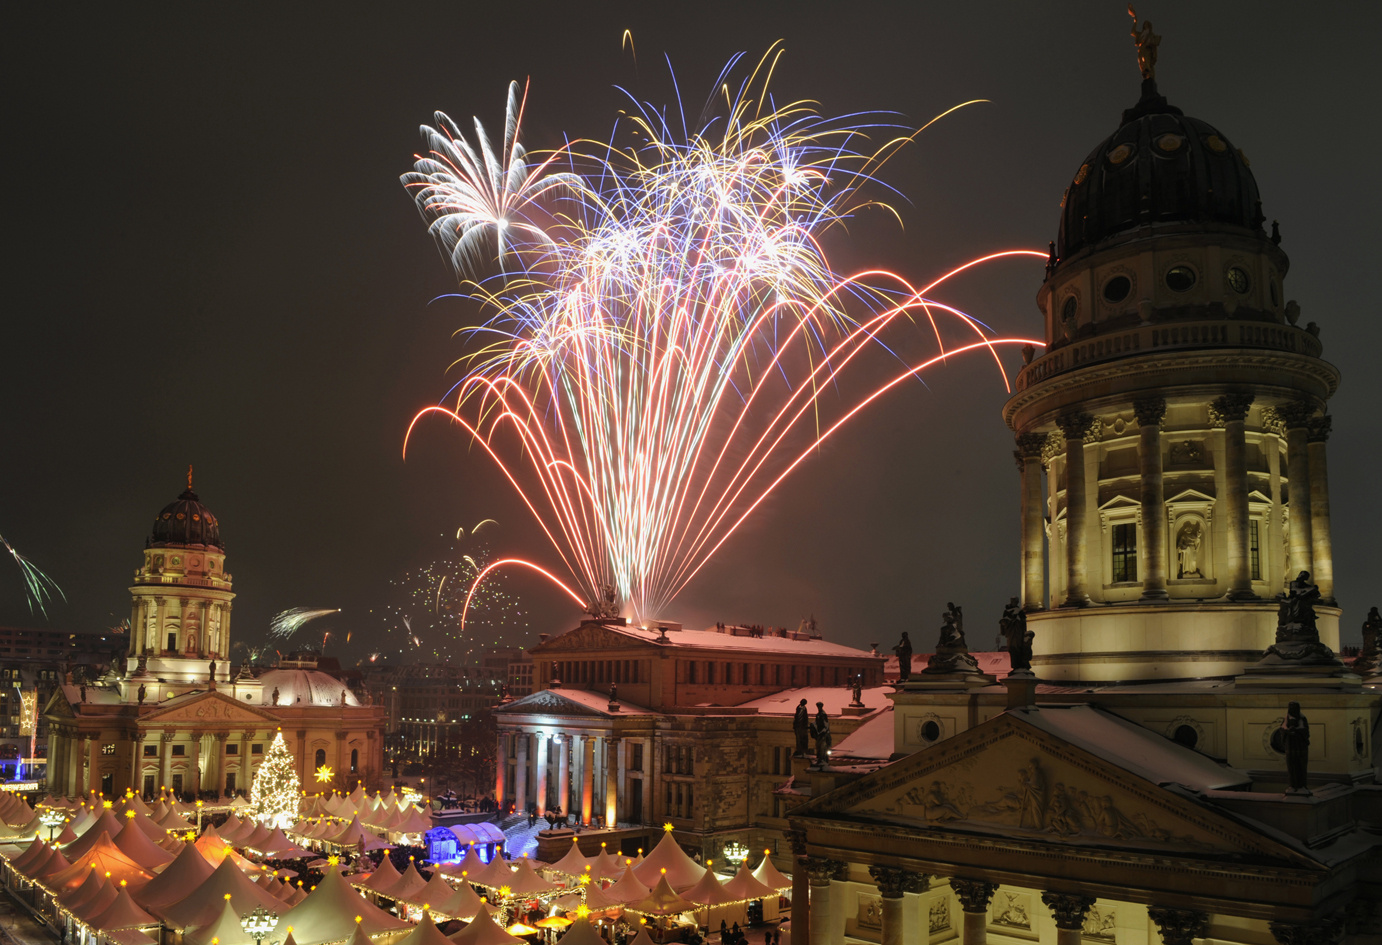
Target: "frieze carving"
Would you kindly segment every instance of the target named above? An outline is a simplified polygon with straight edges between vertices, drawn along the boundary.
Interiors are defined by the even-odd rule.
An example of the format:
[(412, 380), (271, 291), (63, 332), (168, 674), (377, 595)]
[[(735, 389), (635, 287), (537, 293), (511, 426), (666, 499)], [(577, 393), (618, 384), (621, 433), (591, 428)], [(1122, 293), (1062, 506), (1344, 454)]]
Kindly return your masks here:
[(1000, 890), (995, 895), (991, 920), (992, 925), (1002, 928), (1009, 928), (1031, 931), (1030, 898), (1029, 894)]
[(521, 714), (536, 711), (545, 711), (564, 715), (587, 716), (603, 716), (603, 714), (586, 706), (564, 697), (554, 690), (538, 690), (530, 695), (509, 703), (498, 710), (504, 713)]
[(1172, 443), (1170, 447), (1170, 460), (1172, 464), (1180, 465), (1199, 464), (1204, 461), (1204, 452), (1202, 442), (1188, 440), (1180, 440)]
[(1014, 785), (956, 778), (934, 777), (918, 783), (896, 797), (892, 810), (860, 812), (915, 817), (930, 826), (959, 825), (999, 828), (1010, 835), (1018, 831), (1057, 840), (1097, 840), (1186, 845), (1200, 849), (1207, 843), (1190, 835), (1179, 835), (1159, 824), (1146, 812), (1125, 810), (1097, 785), (1091, 789), (1055, 780), (1039, 759), (1032, 758), (1018, 768)]
[(1209, 927), (1209, 916), (1204, 913), (1192, 910), (1166, 908), (1153, 906), (1148, 909), (1149, 918), (1158, 926), (1164, 945), (1191, 945), (1193, 939), (1206, 937)]
[[(1096, 903), (1090, 907), (1085, 917), (1082, 929), (1082, 937), (1100, 942), (1116, 942), (1116, 913), (1114, 908), (1107, 906), (1102, 908)], [(1163, 945), (1172, 945), (1170, 940), (1163, 938)]]
[(861, 894), (858, 898), (858, 908), (856, 918), (857, 925), (861, 928), (881, 933), (883, 923), (882, 910), (882, 901), (880, 897)]
[(990, 903), (998, 888), (996, 884), (981, 880), (961, 877), (951, 877), (950, 886), (960, 901), (964, 912), (971, 913), (986, 913)]
[(931, 903), (929, 911), (929, 933), (934, 934), (948, 930), (952, 928), (950, 912), (950, 901), (948, 897), (939, 897)]
[(1082, 930), (1087, 912), (1094, 904), (1095, 900), (1091, 897), (1078, 894), (1053, 892), (1042, 892), (1041, 900), (1052, 912), (1058, 930)]

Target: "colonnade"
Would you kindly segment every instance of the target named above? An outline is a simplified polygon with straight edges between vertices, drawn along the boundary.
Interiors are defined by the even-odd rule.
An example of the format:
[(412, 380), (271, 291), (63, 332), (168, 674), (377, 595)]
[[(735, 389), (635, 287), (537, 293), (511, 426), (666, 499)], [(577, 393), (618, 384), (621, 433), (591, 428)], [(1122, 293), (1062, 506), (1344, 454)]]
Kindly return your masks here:
[[(794, 870), (792, 929), (806, 928), (808, 945), (835, 945), (836, 910), (839, 887), (849, 879), (849, 864), (839, 860), (798, 853)], [(881, 899), (881, 945), (899, 945), (916, 939), (917, 930), (906, 936), (904, 895), (925, 893), (932, 888), (932, 875), (897, 867), (876, 865), (867, 868)], [(957, 875), (949, 878), (949, 887), (959, 901), (963, 916), (960, 940), (963, 945), (986, 945), (988, 940), (989, 906), (1000, 885), (984, 879)], [(1080, 945), (1086, 918), (1097, 900), (1084, 894), (1054, 889), (1041, 892), (1041, 902), (1049, 909), (1056, 928), (1056, 945)], [(1148, 908), (1148, 918), (1156, 927), (1164, 945), (1188, 945), (1209, 934), (1210, 913), (1153, 905)], [(1302, 934), (1318, 927), (1318, 923), (1307, 925), (1273, 922), (1269, 924), (1273, 937), (1283, 945), (1299, 945)], [(797, 842), (800, 832), (788, 831), (795, 850), (805, 849)], [(1342, 917), (1330, 921), (1342, 929)]]
[[(495, 798), (501, 805), (511, 799), (521, 812), (534, 803), (540, 815), (553, 807), (568, 815), (575, 814), (583, 825), (590, 826), (598, 815), (607, 825), (622, 821), (640, 823), (649, 822), (653, 791), (646, 785), (641, 793), (641, 811), (629, 810), (625, 797), (631, 779), (651, 776), (652, 736), (630, 738), (603, 733), (558, 734), (543, 732), (502, 732), (497, 736)], [(641, 744), (642, 764), (639, 770), (631, 769), (631, 747)]]
[[(229, 653), (228, 643), (232, 605), (230, 601), (205, 598), (185, 598), (168, 594), (135, 597), (132, 625), (130, 656), (151, 655), (181, 656), (187, 653), (186, 638), (190, 614), (197, 614), (196, 654), (199, 658), (224, 657)], [(172, 602), (177, 602), (178, 637), (175, 648), (167, 648), (168, 619)], [(214, 640), (209, 637), (212, 626), (216, 629)]]
[[(1309, 571), (1325, 602), (1334, 603), (1326, 447), (1331, 428), (1329, 416), (1317, 417), (1313, 403), (1295, 402), (1263, 409), (1262, 432), (1285, 437), (1287, 456), (1290, 572)], [(1254, 600), (1246, 422), (1255, 399), (1252, 393), (1234, 392), (1215, 398), (1208, 407), (1209, 426), (1222, 429), (1224, 494), (1217, 499), (1223, 516), (1226, 572), (1220, 579), (1228, 599)], [(1138, 549), (1143, 601), (1168, 600), (1168, 548), (1162, 429), (1167, 410), (1165, 398), (1153, 396), (1134, 400), (1133, 411), (1138, 426), (1140, 539)], [(1099, 422), (1090, 414), (1074, 412), (1055, 420), (1064, 441), (1066, 517), (1063, 543), (1064, 597), (1053, 606), (1087, 607), (1091, 577), (1089, 507), (1098, 490), (1098, 462), (1086, 463), (1086, 445), (1095, 441)], [(1047, 571), (1041, 473), (1051, 454), (1049, 435), (1040, 433), (1019, 433), (1014, 454), (1021, 479), (1021, 601), (1027, 611), (1045, 609)], [(1260, 579), (1272, 583), (1284, 576), (1270, 572), (1263, 557)], [(1288, 497), (1273, 496), (1274, 506)], [(1091, 465), (1095, 482), (1087, 482)]]

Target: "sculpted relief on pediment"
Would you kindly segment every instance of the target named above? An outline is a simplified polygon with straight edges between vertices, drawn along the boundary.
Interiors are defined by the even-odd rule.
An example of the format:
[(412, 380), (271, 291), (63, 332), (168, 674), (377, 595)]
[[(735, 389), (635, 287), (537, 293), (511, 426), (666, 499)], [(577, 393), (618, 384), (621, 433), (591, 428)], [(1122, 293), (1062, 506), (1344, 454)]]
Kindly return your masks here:
[[(1151, 844), (1192, 848), (1222, 848), (1224, 839), (1072, 763), (1044, 754), (1033, 746), (1010, 742), (923, 775), (907, 785), (869, 800), (854, 813), (887, 818), (899, 817), (934, 828), (1002, 833), (1007, 836), (1071, 842), (1122, 843), (1137, 846)], [(1026, 757), (1010, 753), (1027, 747)]]

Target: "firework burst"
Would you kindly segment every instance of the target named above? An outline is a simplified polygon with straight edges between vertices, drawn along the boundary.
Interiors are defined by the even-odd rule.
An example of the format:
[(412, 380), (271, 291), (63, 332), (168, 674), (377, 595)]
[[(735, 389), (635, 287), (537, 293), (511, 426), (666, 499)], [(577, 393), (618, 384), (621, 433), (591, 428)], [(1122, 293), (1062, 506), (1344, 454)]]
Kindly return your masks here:
[(36, 607), (38, 612), (47, 618), (46, 605), (52, 602), (54, 593), (65, 602), (65, 595), (57, 583), (22, 554), (1, 534), (0, 543), (9, 554), (18, 567), (25, 582), (26, 590), (26, 601), (30, 614), (34, 613)]
[[(480, 570), (471, 588), (498, 566), (519, 565), (541, 571), (593, 614), (610, 613), (621, 600), (637, 618), (656, 617), (788, 474), (861, 409), (934, 364), (965, 351), (986, 349), (1000, 367), (995, 346), (1030, 340), (993, 338), (981, 323), (930, 294), (946, 279), (984, 260), (1041, 253), (1023, 250), (992, 254), (918, 287), (883, 269), (840, 276), (827, 259), (820, 237), (870, 207), (892, 209), (865, 194), (884, 160), (909, 138), (882, 121), (824, 120), (804, 102), (773, 108), (766, 84), (778, 53), (772, 50), (732, 92), (733, 59), (715, 85), (723, 94), (721, 116), (690, 132), (650, 106), (629, 112), (629, 147), (577, 142), (504, 179), (509, 185), (498, 200), (498, 165), (444, 161), (443, 142), (466, 155), (449, 119), (423, 131), (432, 148), (403, 179), (461, 277), (464, 291), (488, 316), (466, 333), (473, 341), (451, 401), (418, 413), (408, 435), (425, 415), (441, 414), (467, 430), (501, 469), (543, 529), (577, 587), (527, 559), (504, 558)], [(888, 332), (921, 324), (936, 347), (925, 357), (904, 360), (888, 347)], [(476, 254), (482, 232), (495, 234), (499, 275), (482, 276)], [(505, 154), (517, 151), (516, 87), (510, 89)], [(880, 149), (860, 151), (869, 133), (888, 137)], [(827, 391), (860, 390), (861, 397), (824, 397)], [(480, 152), (489, 147), (477, 121)], [(950, 343), (957, 328), (968, 340)]]
[(284, 611), (276, 615), (270, 622), (270, 637), (279, 640), (288, 640), (293, 636), (309, 621), (334, 613), (339, 613), (340, 609), (317, 609), (305, 607), (296, 607)]

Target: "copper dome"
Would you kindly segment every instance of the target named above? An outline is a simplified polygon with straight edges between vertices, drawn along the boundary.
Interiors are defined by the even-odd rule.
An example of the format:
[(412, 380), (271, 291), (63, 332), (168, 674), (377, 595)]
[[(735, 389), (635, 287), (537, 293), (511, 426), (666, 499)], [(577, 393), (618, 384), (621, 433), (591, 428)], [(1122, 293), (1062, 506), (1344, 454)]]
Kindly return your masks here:
[(165, 507), (155, 518), (151, 539), (152, 545), (199, 545), (224, 551), (218, 520), (200, 501), (196, 493), (189, 487), (176, 500)]

